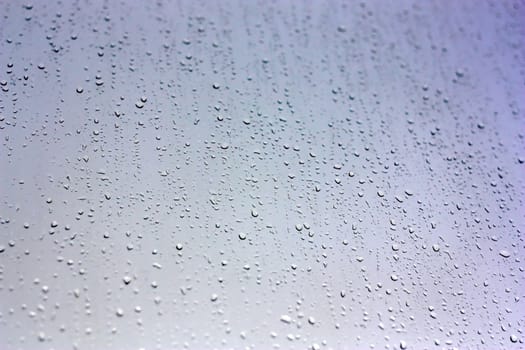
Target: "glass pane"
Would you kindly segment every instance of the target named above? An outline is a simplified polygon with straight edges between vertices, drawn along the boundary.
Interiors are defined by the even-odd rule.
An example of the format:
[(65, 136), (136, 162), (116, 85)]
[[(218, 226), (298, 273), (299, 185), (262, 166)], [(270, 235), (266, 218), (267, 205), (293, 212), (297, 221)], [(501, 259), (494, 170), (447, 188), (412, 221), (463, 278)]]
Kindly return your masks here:
[(524, 105), (525, 2), (521, 1), (119, 1), (37, 1), (30, 3), (4, 0), (0, 4), (0, 349), (523, 349), (524, 343), (525, 120)]

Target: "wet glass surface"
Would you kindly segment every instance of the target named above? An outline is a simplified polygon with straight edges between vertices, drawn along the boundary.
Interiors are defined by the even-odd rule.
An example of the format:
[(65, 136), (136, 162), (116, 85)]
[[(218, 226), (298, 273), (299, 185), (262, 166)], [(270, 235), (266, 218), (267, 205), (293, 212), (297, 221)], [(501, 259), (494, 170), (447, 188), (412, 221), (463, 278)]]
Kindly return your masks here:
[(119, 1), (37, 1), (30, 3), (3, 0), (0, 9), (0, 349), (524, 349), (525, 285), (524, 263), (525, 97), (525, 3), (521, 1)]

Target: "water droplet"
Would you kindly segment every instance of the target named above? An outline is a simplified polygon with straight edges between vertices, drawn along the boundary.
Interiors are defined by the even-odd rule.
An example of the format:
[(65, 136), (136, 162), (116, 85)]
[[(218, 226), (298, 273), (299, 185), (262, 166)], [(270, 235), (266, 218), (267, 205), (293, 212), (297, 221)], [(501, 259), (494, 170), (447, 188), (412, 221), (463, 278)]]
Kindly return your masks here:
[(506, 250), (500, 250), (499, 253), (499, 255), (505, 258), (509, 258), (511, 256), (510, 252), (509, 252)]
[(46, 336), (44, 332), (40, 331), (38, 334), (38, 339), (40, 342), (44, 342), (46, 340)]
[(288, 324), (291, 323), (292, 320), (290, 316), (288, 315), (282, 315), (280, 318), (281, 321)]

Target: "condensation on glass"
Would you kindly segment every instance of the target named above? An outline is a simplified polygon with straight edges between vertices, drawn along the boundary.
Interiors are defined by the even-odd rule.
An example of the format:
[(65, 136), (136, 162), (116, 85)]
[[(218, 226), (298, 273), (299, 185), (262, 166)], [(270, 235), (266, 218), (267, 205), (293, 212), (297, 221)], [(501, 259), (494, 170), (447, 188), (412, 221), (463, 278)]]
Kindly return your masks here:
[(525, 5), (523, 1), (100, 1), (35, 1), (31, 3), (4, 0), (0, 4), (0, 349), (524, 349), (525, 213), (525, 90)]

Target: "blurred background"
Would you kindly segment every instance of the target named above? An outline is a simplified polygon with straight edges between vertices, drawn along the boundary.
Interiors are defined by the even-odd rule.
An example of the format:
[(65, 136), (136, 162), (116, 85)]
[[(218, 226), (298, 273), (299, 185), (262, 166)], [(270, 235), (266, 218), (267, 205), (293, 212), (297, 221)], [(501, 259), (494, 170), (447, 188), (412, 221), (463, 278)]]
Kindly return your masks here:
[(0, 1), (0, 349), (524, 349), (525, 170), (525, 2), (519, 1), (101, 1)]

